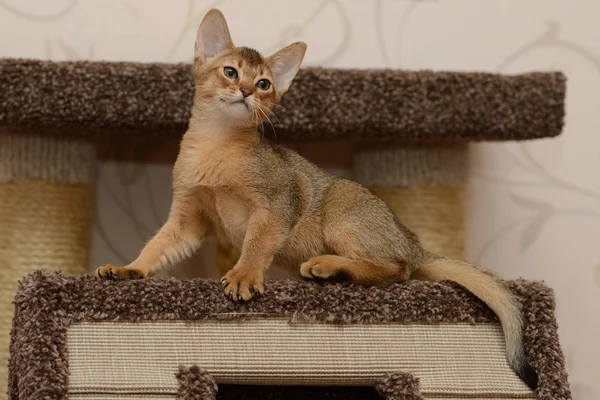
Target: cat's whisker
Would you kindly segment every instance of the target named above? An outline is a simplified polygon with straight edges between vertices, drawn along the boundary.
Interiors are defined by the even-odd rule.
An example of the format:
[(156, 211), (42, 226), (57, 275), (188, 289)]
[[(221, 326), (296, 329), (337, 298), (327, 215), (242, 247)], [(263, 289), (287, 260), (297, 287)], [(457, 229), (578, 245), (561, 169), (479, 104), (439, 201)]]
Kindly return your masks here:
[(271, 110), (266, 106), (259, 104), (259, 106), (264, 113), (267, 114), (268, 112), (268, 115), (273, 117), (277, 123), (281, 123), (279, 119), (277, 117), (272, 110)]
[(286, 109), (286, 108), (276, 103), (268, 102), (264, 103), (268, 106), (270, 106), (274, 108), (278, 107), (282, 109), (284, 112)]
[(218, 107), (222, 107), (224, 105), (219, 101), (218, 101), (214, 103), (211, 108), (208, 112), (209, 115), (215, 111)]
[(261, 122), (260, 120), (260, 116), (257, 110), (255, 109), (253, 109), (253, 114), (255, 121), (255, 125), (256, 129), (258, 129)]
[[(259, 112), (257, 108), (253, 108), (253, 115), (255, 115), (256, 119), (255, 127), (260, 134), (260, 140), (263, 141), (264, 139), (264, 127), (262, 127), (261, 120)], [(259, 128), (259, 124), (261, 125)], [(253, 103), (254, 105), (254, 100)]]
[(273, 132), (275, 136), (275, 141), (277, 142), (278, 139), (277, 136), (276, 130), (272, 122), (269, 117), (259, 104), (259, 107), (258, 105), (257, 110), (262, 113), (267, 121), (268, 121), (272, 128)]
[[(203, 92), (201, 97), (199, 98), (203, 100), (201, 103), (203, 105), (211, 104), (213, 106), (206, 112), (209, 114), (219, 107), (223, 106), (223, 102), (217, 98), (215, 97), (221, 92), (218, 90), (210, 90), (212, 91), (207, 91)], [(193, 110), (194, 106), (189, 110)]]
[[(268, 108), (267, 106), (260, 104), (259, 105), (261, 108), (262, 106), (263, 111), (268, 112), (269, 115), (273, 117), (276, 121), (277, 123), (281, 123), (280, 121), (275, 114), (273, 110)], [(265, 103), (268, 105), (273, 105), (273, 103)]]
[[(253, 96), (252, 101), (252, 109), (253, 115), (256, 119), (255, 123), (255, 127), (259, 132), (261, 136), (261, 141), (264, 140), (264, 127), (262, 127), (262, 123), (260, 114), (259, 113), (260, 109), (260, 105), (257, 101)], [(261, 127), (258, 126), (261, 125)]]

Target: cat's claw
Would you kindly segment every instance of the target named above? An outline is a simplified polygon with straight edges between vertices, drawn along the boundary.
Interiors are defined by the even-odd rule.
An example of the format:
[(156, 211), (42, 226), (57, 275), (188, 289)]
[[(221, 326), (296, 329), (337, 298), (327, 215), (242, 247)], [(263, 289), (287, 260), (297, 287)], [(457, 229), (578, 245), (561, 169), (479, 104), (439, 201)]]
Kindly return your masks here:
[(111, 264), (106, 265), (96, 269), (95, 274), (99, 279), (106, 280), (123, 280), (140, 279), (144, 278), (143, 273), (135, 269), (119, 266), (115, 266)]
[(225, 293), (229, 299), (238, 302), (248, 301), (255, 297), (258, 297), (264, 293), (263, 278), (264, 280), (262, 271), (255, 269), (250, 269), (234, 268), (228, 272), (226, 276), (221, 281)]

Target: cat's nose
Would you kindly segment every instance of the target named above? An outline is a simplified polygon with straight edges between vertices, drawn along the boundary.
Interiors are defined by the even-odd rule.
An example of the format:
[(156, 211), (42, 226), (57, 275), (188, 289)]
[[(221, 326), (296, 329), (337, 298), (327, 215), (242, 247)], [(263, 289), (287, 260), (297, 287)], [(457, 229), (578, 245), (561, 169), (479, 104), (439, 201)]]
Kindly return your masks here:
[(253, 93), (252, 89), (251, 88), (246, 86), (242, 86), (240, 89), (244, 97), (247, 97)]

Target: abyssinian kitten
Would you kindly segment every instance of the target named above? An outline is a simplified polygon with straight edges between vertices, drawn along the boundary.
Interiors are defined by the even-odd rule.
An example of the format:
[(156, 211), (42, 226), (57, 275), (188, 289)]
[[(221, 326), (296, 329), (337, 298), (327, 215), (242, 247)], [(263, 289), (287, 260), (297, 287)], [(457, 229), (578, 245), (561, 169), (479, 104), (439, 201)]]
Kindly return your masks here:
[(264, 293), (263, 275), (272, 263), (297, 269), (303, 277), (311, 279), (347, 279), (357, 284), (374, 285), (410, 279), (454, 281), (475, 294), (497, 314), (503, 326), (509, 364), (530, 387), (537, 387), (537, 375), (525, 357), (522, 344), (522, 317), (518, 303), (505, 287), (502, 281), (480, 267), (430, 254), (422, 248), (416, 236), (401, 223), (383, 201), (355, 182), (331, 176), (293, 151), (260, 139), (257, 129), (290, 86), (302, 62), (306, 49), (306, 43), (294, 43), (265, 58), (253, 49), (234, 46), (224, 17), (219, 10), (211, 10), (202, 21), (197, 34), (194, 65), (195, 95), (189, 127), (182, 140), (173, 173), (173, 199), (168, 221), (144, 248), (136, 260), (126, 266), (107, 265), (97, 269), (96, 274), (103, 279), (125, 279), (149, 277), (191, 255), (208, 235), (217, 235), (242, 250), (238, 263), (223, 278), (224, 291), (232, 299), (246, 301)]

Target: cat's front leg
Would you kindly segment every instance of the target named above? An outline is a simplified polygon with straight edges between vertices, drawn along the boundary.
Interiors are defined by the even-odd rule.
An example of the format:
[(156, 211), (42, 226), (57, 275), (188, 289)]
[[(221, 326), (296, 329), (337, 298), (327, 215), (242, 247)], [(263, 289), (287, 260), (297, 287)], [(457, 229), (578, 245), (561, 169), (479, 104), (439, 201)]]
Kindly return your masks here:
[(168, 220), (159, 231), (145, 246), (136, 260), (126, 266), (117, 266), (110, 264), (97, 268), (95, 274), (98, 278), (107, 280), (138, 279), (153, 276), (161, 270), (174, 265), (193, 254), (200, 246), (203, 240), (209, 232), (210, 225), (201, 211), (201, 207), (198, 197), (193, 193), (181, 194), (175, 193)]
[(264, 274), (271, 264), (275, 255), (281, 247), (285, 239), (285, 230), (276, 217), (263, 209), (250, 215), (240, 257), (237, 263), (222, 279), (225, 294), (231, 299), (237, 301), (247, 301), (264, 293)]

